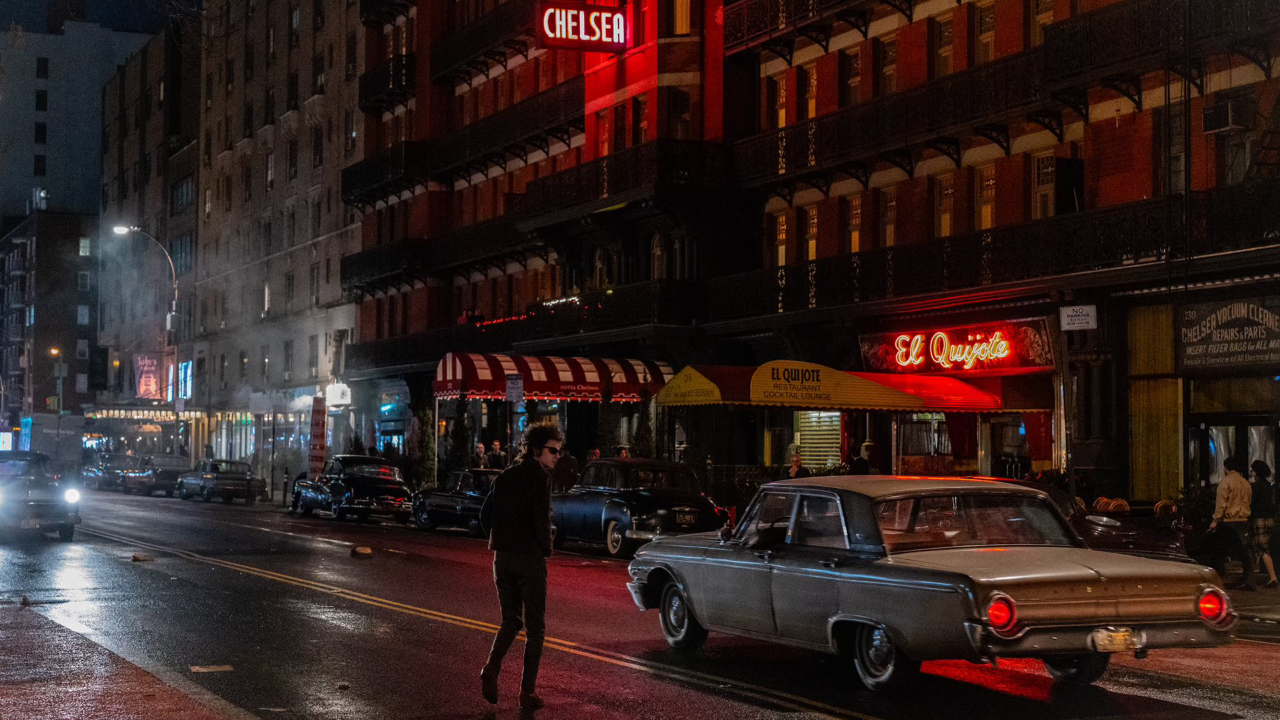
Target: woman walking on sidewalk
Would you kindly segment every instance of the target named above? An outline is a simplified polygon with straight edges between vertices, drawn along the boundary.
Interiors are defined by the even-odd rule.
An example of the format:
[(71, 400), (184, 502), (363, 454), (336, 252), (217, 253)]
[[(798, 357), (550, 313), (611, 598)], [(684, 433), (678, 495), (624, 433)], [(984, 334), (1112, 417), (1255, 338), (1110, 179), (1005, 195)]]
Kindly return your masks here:
[(1270, 468), (1264, 461), (1258, 460), (1251, 463), (1253, 482), (1251, 506), (1253, 551), (1261, 558), (1261, 564), (1270, 577), (1264, 588), (1277, 588), (1278, 582), (1270, 547), (1277, 511), (1277, 487)]

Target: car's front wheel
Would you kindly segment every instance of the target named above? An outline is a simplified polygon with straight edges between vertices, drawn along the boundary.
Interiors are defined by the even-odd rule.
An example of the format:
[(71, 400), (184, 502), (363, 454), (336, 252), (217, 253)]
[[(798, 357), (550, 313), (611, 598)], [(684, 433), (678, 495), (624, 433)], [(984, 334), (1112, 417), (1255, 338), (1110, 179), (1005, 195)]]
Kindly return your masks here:
[(1111, 655), (1106, 653), (1091, 652), (1073, 655), (1043, 658), (1043, 661), (1049, 673), (1056, 681), (1076, 685), (1089, 685), (1099, 680), (1108, 668)]
[(438, 524), (431, 518), (430, 514), (425, 506), (416, 509), (413, 516), (417, 527), (423, 530), (434, 530)]
[(340, 501), (335, 500), (330, 503), (330, 507), (329, 509), (332, 519), (337, 520), (343, 520), (345, 517), (345, 512), (341, 509), (341, 505)]
[(58, 532), (60, 541), (65, 542), (70, 542), (74, 539), (75, 527), (74, 525), (66, 525), (61, 527), (60, 527)]
[(632, 551), (632, 542), (625, 535), (625, 526), (618, 522), (612, 520), (607, 524), (605, 534), (606, 550), (611, 557), (618, 558), (628, 557)]
[(920, 663), (906, 656), (895, 644), (886, 629), (878, 626), (864, 624), (859, 626), (853, 633), (851, 653), (854, 667), (859, 679), (866, 688), (873, 691), (890, 690), (898, 687), (919, 673)]
[(695, 651), (703, 645), (709, 633), (694, 616), (683, 591), (675, 581), (670, 581), (663, 590), (660, 606), (660, 620), (665, 639), (672, 648), (686, 652)]

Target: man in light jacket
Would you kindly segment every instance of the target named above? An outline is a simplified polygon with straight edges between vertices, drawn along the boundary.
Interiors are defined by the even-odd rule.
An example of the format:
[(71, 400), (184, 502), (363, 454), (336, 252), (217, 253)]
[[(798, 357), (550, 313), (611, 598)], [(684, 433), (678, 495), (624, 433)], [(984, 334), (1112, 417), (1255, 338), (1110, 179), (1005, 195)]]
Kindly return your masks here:
[(1220, 523), (1226, 536), (1219, 540), (1221, 550), (1215, 554), (1215, 568), (1225, 582), (1225, 562), (1227, 555), (1239, 559), (1243, 565), (1243, 581), (1232, 589), (1251, 591), (1256, 589), (1250, 582), (1252, 571), (1252, 555), (1249, 537), (1252, 494), (1252, 487), (1242, 474), (1245, 469), (1245, 463), (1235, 457), (1227, 457), (1222, 465), (1226, 473), (1218, 486), (1214, 514), (1209, 530), (1216, 531)]

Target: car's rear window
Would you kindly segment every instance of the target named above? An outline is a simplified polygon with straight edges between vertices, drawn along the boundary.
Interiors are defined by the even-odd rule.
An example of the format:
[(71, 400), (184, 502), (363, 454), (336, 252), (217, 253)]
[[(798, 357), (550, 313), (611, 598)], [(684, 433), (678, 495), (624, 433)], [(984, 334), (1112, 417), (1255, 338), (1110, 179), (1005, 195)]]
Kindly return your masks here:
[(689, 490), (696, 489), (696, 478), (691, 472), (662, 468), (636, 468), (629, 473), (624, 481), (624, 487), (640, 489), (655, 488)]
[(117, 455), (106, 458), (105, 463), (107, 467), (115, 469), (130, 469), (138, 467), (138, 458), (133, 456)]
[(227, 461), (218, 461), (213, 463), (213, 472), (218, 473), (241, 474), (249, 474), (251, 471), (248, 463)]
[(1049, 503), (1039, 498), (1016, 495), (982, 494), (974, 493), (915, 497), (884, 501), (875, 504), (875, 516), (886, 547), (891, 552), (954, 547), (995, 546), (1072, 546), (1076, 544), (1071, 533)]
[(191, 466), (189, 459), (181, 456), (156, 456), (151, 458), (151, 462), (155, 467), (167, 469), (186, 469)]
[(395, 466), (383, 464), (366, 463), (362, 464), (347, 465), (344, 469), (347, 475), (365, 479), (382, 480), (400, 482), (402, 478), (399, 468)]

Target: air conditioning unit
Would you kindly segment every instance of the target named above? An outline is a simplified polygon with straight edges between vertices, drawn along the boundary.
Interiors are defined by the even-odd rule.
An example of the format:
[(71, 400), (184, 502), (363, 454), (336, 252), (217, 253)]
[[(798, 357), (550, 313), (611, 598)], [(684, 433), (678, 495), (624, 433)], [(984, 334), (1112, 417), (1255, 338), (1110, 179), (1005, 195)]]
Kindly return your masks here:
[(1241, 109), (1234, 101), (1226, 100), (1204, 108), (1203, 113), (1203, 133), (1212, 134), (1243, 129), (1243, 119), (1241, 115)]

